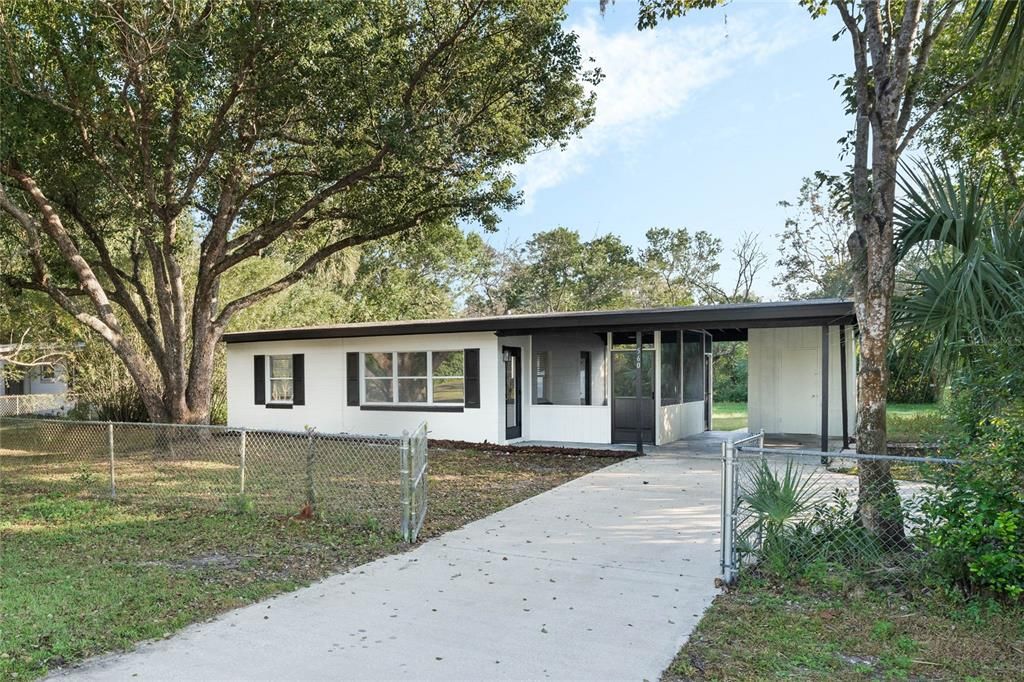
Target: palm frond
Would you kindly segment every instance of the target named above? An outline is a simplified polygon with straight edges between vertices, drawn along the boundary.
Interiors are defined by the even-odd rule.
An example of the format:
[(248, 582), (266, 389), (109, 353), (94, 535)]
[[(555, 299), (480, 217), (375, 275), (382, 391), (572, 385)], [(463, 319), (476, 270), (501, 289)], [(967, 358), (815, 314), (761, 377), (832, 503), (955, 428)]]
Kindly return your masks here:
[(987, 37), (982, 68), (990, 70), (996, 80), (1010, 84), (1014, 98), (1020, 93), (1024, 76), (1024, 3), (1020, 0), (976, 0), (967, 27), (962, 39), (962, 46), (967, 47)]
[(897, 207), (898, 237), (898, 257), (904, 258), (917, 247), (926, 254), (925, 262), (904, 285), (906, 292), (896, 299), (895, 323), (907, 331), (933, 339), (925, 350), (925, 363), (934, 369), (947, 370), (953, 367), (965, 346), (986, 342), (1024, 329), (1024, 232), (1019, 217), (1002, 217), (989, 203), (986, 185), (961, 170), (954, 178), (949, 171), (924, 162), (904, 166), (901, 180), (902, 198)]

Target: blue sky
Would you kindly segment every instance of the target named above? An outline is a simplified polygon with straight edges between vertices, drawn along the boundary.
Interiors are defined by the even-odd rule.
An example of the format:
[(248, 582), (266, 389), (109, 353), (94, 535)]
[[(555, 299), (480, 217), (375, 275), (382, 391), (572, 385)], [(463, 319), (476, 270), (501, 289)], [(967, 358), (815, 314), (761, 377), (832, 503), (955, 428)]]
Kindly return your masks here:
[[(487, 237), (494, 246), (525, 242), (534, 233), (562, 225), (577, 230), (586, 238), (611, 231), (636, 246), (650, 226), (702, 228), (721, 238), (728, 250), (746, 231), (759, 234), (772, 262), (756, 288), (766, 298), (778, 297), (771, 284), (777, 255), (777, 239), (787, 213), (777, 202), (795, 198), (802, 178), (816, 171), (841, 169), (838, 140), (850, 126), (829, 76), (848, 71), (851, 58), (847, 36), (833, 42), (839, 19), (831, 15), (814, 21), (794, 2), (735, 2), (722, 9), (696, 12), (662, 24), (653, 31), (637, 32), (635, 3), (619, 0), (602, 18), (594, 1), (572, 0), (566, 26), (579, 34), (584, 54), (593, 57), (607, 76), (597, 90), (597, 120), (566, 151), (548, 150), (535, 156), (516, 172), (526, 203), (504, 217), (498, 232)], [(721, 279), (727, 283), (736, 273), (728, 257), (724, 258)]]

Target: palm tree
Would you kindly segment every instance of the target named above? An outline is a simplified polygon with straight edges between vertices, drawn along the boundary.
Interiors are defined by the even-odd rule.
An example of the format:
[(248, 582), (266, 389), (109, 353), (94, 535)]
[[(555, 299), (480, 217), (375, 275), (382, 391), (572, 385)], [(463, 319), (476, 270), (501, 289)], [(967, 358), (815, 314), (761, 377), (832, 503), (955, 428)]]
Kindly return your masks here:
[(919, 264), (897, 301), (895, 320), (898, 327), (931, 340), (925, 346), (925, 364), (943, 373), (953, 370), (969, 347), (997, 342), (1024, 333), (1024, 206), (1015, 211), (1005, 210), (982, 183), (963, 169), (954, 175), (947, 170), (922, 161), (914, 166), (904, 165), (901, 186), (904, 196), (897, 206), (897, 256), (902, 260), (917, 253)]

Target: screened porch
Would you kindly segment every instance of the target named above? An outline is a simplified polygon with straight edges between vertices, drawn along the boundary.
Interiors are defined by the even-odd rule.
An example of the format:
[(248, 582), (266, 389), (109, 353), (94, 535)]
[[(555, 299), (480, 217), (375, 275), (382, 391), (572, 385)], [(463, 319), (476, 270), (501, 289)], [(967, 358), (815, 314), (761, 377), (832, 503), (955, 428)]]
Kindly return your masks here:
[[(711, 338), (703, 331), (652, 330), (648, 331), (592, 331), (535, 333), (528, 337), (529, 352), (523, 365), (523, 420), (531, 440), (606, 443), (665, 443), (706, 430), (710, 418), (711, 378), (710, 366)], [(514, 395), (506, 392), (506, 409), (517, 406)]]

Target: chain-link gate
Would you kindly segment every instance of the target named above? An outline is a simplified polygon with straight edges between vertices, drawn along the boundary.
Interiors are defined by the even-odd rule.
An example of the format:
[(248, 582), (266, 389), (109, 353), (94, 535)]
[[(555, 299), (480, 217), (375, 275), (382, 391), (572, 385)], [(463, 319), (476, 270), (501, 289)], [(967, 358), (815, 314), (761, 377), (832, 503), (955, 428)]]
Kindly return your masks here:
[[(818, 564), (879, 572), (902, 570), (920, 554), (921, 506), (959, 460), (933, 457), (913, 457), (766, 447), (763, 432), (739, 440), (722, 444), (721, 568), (724, 582), (732, 583), (743, 568), (760, 567), (792, 570)], [(875, 495), (876, 505), (890, 505), (881, 512), (894, 526), (882, 533), (868, 529), (862, 521), (857, 499), (861, 492), (858, 472), (866, 461), (887, 462), (893, 478), (892, 494)]]
[(421, 529), (426, 515), (428, 494), (427, 487), (428, 482), (427, 431), (426, 424), (422, 423), (411, 435), (407, 432), (403, 434), (401, 447), (403, 488), (402, 493), (402, 506), (403, 510), (402, 533), (406, 542), (415, 542)]

